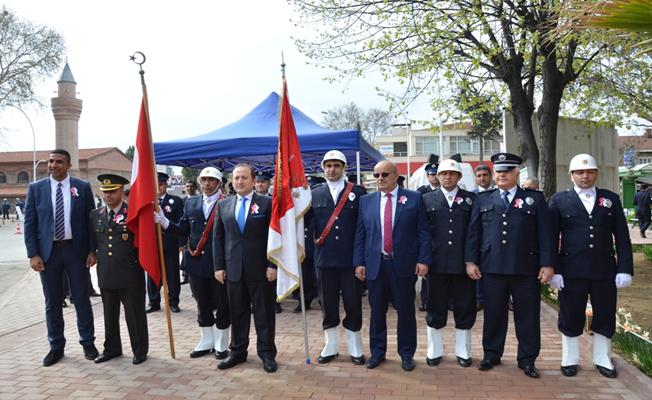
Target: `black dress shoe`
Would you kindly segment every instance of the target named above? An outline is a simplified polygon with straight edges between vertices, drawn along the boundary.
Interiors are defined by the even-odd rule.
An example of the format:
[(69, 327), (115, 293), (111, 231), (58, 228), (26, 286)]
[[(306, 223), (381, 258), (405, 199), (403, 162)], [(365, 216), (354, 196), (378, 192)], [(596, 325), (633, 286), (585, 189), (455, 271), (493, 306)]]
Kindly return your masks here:
[(354, 365), (363, 365), (365, 362), (365, 356), (363, 355), (359, 356), (361, 357), (357, 357), (351, 356), (351, 360)]
[(326, 356), (322, 356), (320, 355), (317, 360), (318, 364), (326, 364), (330, 362), (337, 357), (338, 357), (339, 353), (337, 353), (330, 355)]
[(148, 305), (146, 309), (146, 313), (150, 313), (152, 312), (159, 311), (161, 309), (160, 306), (161, 305)]
[(614, 369), (608, 369), (608, 368), (596, 365), (596, 368), (600, 374), (608, 378), (616, 378), (618, 374), (614, 367)]
[(43, 360), (43, 366), (47, 367), (55, 364), (64, 357), (64, 351), (63, 349), (61, 350), (52, 350), (47, 354)]
[(88, 344), (90, 345), (83, 346), (84, 355), (87, 360), (93, 360), (98, 357), (99, 353), (97, 349), (94, 344)]
[(263, 367), (264, 371), (268, 373), (272, 373), (277, 371), (277, 365), (276, 361), (272, 358), (267, 358), (263, 359)]
[(177, 306), (170, 306), (170, 311), (175, 313), (179, 313), (181, 311), (179, 307)]
[(283, 310), (281, 304), (279, 303), (274, 303), (274, 310), (276, 314), (278, 314), (282, 313)]
[(435, 366), (439, 365), (442, 359), (442, 357), (437, 357), (432, 359), (430, 358), (426, 358), (426, 362), (428, 366)]
[(401, 365), (403, 370), (408, 372), (413, 370), (415, 367), (415, 363), (413, 357), (403, 357), (402, 360)]
[(457, 361), (460, 366), (465, 368), (471, 366), (472, 362), (472, 359), (470, 358), (465, 359), (461, 357), (457, 357)]
[(577, 375), (578, 369), (578, 365), (572, 365), (568, 366), (561, 366), (560, 368), (562, 375), (566, 376), (567, 377), (571, 377)]
[(501, 360), (498, 358), (484, 358), (478, 365), (478, 369), (482, 371), (490, 370), (491, 369), (496, 365), (497, 365), (501, 364)]
[(239, 364), (246, 362), (246, 355), (245, 357), (233, 355), (232, 352), (228, 357), (218, 364), (218, 369), (222, 370), (231, 368)]
[(524, 365), (519, 365), (519, 368), (522, 369), (525, 375), (531, 378), (535, 378), (536, 379), (540, 377), (539, 373), (535, 366), (532, 364), (528, 364)]
[(195, 350), (190, 353), (189, 357), (192, 358), (198, 358), (209, 354), (215, 350), (211, 349), (208, 349), (206, 350)]
[(223, 351), (215, 351), (215, 358), (218, 360), (222, 360), (227, 358), (229, 354), (229, 351), (227, 350)]
[(102, 363), (121, 356), (123, 355), (121, 354), (104, 353), (95, 358), (95, 363)]
[(384, 354), (380, 356), (371, 355), (369, 358), (366, 365), (368, 369), (373, 369), (377, 367), (384, 361), (385, 361), (385, 356)]
[(141, 364), (147, 360), (147, 355), (138, 355), (133, 357), (132, 362), (135, 365)]

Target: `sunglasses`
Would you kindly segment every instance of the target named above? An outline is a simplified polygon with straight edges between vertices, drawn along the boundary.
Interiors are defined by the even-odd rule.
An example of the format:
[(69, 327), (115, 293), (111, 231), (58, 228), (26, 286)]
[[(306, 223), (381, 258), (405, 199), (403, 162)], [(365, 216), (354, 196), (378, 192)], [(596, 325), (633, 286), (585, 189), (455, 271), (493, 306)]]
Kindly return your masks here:
[(377, 178), (382, 177), (382, 178), (386, 178), (392, 173), (387, 172), (384, 172), (380, 173), (373, 173), (373, 177), (377, 179)]

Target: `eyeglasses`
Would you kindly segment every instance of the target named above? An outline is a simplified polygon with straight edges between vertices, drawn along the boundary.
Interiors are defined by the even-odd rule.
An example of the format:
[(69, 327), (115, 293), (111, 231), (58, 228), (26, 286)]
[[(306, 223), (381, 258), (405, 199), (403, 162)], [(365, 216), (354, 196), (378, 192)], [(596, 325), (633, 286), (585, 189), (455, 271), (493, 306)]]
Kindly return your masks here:
[(387, 178), (391, 173), (387, 172), (384, 172), (380, 173), (373, 173), (373, 177), (377, 179), (378, 178), (382, 176), (383, 178)]

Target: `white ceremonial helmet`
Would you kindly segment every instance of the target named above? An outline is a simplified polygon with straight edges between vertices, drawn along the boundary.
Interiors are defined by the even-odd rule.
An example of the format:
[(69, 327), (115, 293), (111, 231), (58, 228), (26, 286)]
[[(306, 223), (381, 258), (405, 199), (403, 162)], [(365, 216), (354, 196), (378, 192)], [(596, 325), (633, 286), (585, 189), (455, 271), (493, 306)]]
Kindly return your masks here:
[(596, 161), (594, 157), (588, 154), (578, 154), (571, 159), (569, 167), (569, 173), (578, 170), (582, 170), (593, 169), (597, 170), (599, 169)]
[(221, 181), (223, 176), (222, 172), (220, 172), (218, 168), (212, 167), (205, 167), (200, 173), (198, 179), (200, 179), (203, 177), (208, 177), (218, 179), (216, 180)]
[(457, 172), (461, 175), (462, 175), (462, 171), (460, 166), (458, 162), (452, 159), (448, 159), (441, 161), (438, 166), (437, 173), (438, 174), (444, 171), (452, 171)]
[(331, 160), (337, 160), (343, 162), (346, 168), (347, 162), (345, 155), (340, 151), (336, 150), (330, 150), (325, 154), (321, 164), (322, 169), (325, 169), (324, 165), (326, 161)]

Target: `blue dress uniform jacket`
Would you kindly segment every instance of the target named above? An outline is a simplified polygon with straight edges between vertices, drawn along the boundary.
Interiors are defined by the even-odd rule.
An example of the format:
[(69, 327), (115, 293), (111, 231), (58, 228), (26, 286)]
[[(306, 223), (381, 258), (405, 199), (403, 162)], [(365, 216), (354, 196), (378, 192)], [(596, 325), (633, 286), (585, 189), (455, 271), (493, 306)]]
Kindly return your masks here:
[[(556, 273), (561, 274), (566, 278), (596, 280), (613, 279), (617, 273), (624, 273), (633, 274), (633, 263), (629, 233), (619, 196), (609, 190), (596, 188), (596, 202), (591, 213), (588, 213), (576, 191), (572, 189), (557, 193), (550, 199), (550, 209), (552, 214), (554, 238), (560, 238), (558, 264)], [(614, 237), (616, 249), (614, 253)]]
[[(423, 204), (422, 195), (418, 192), (399, 188), (397, 195), (397, 200), (393, 226), (393, 253), (394, 266), (399, 277), (407, 277), (414, 276), (416, 263), (431, 264), (430, 235), (426, 211)], [(381, 263), (382, 245), (382, 234), (380, 218), (380, 191), (362, 196), (360, 200), (353, 261), (354, 266), (366, 266), (366, 280), (375, 280), (378, 275)], [(400, 201), (402, 197), (406, 197), (404, 203)]]
[(109, 214), (104, 206), (92, 211), (90, 215), (90, 228), (94, 233), (91, 237), (97, 250), (97, 266), (98, 284), (101, 289), (119, 289), (139, 286), (144, 289), (145, 282), (144, 271), (138, 262), (138, 249), (133, 246), (134, 235), (127, 227), (126, 223), (127, 217), (127, 204), (123, 203), (120, 209), (115, 215), (113, 220), (109, 220)]
[(471, 261), (479, 265), (482, 272), (509, 275), (538, 275), (541, 266), (554, 266), (556, 256), (556, 240), (553, 239), (551, 217), (548, 206), (542, 193), (535, 190), (517, 188), (514, 198), (506, 210), (498, 189), (494, 189), (479, 193), (477, 197), (478, 207), (473, 209), (467, 238), (470, 248), (467, 261)]
[(432, 263), (429, 269), (429, 273), (466, 274), (465, 259), (465, 250), (470, 253), (471, 249), (467, 249), (469, 243), (466, 239), (472, 209), (477, 206), (476, 195), (459, 188), (451, 208), (442, 192), (439, 188), (423, 195), (423, 201), (427, 212), (430, 225), (432, 256)]
[[(187, 237), (187, 243), (192, 250), (196, 249), (206, 226), (208, 222), (203, 213), (203, 198), (201, 195), (185, 199), (184, 206), (183, 215), (177, 224), (171, 222), (165, 232), (169, 234), (173, 234), (181, 237), (185, 240)], [(201, 277), (210, 278), (214, 277), (213, 264), (213, 230), (208, 234), (206, 244), (199, 257), (190, 255), (189, 250), (185, 249), (183, 269), (188, 272)], [(217, 202), (215, 202), (213, 207), (217, 207)]]
[[(362, 187), (355, 184), (337, 219), (333, 224), (329, 235), (322, 246), (314, 245), (314, 265), (319, 268), (349, 268), (353, 266), (353, 245), (355, 237), (360, 199), (367, 191)], [(333, 202), (329, 186), (324, 183), (312, 189), (312, 206), (311, 215), (312, 227), (315, 238), (318, 238), (327, 224), (337, 204)], [(343, 188), (338, 197), (338, 203), (345, 192)], [(312, 242), (313, 238), (309, 237), (308, 241)]]

